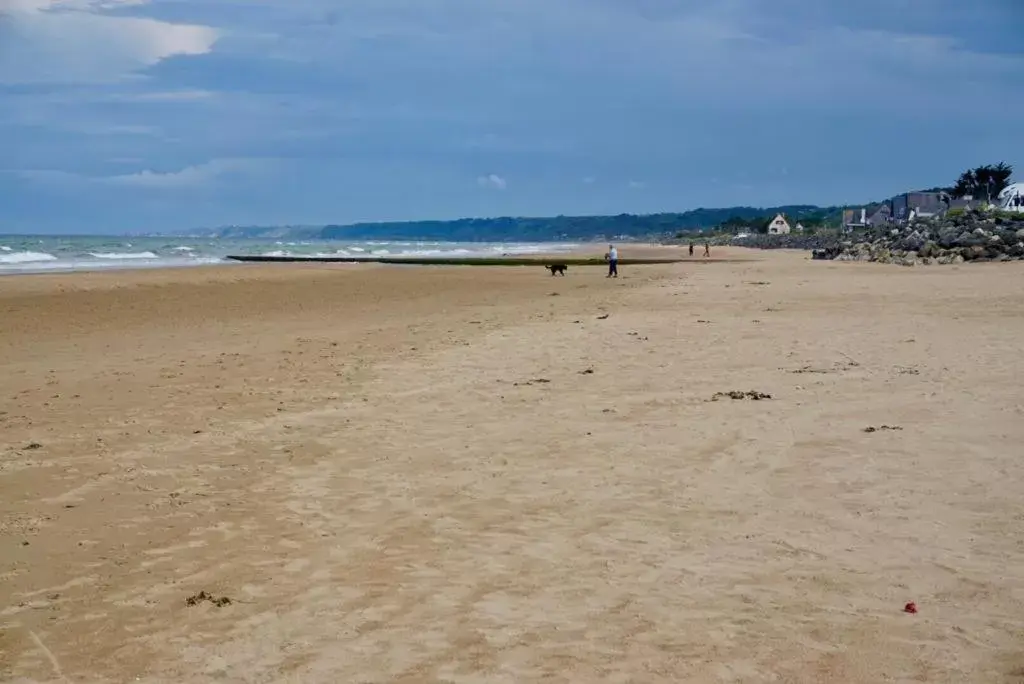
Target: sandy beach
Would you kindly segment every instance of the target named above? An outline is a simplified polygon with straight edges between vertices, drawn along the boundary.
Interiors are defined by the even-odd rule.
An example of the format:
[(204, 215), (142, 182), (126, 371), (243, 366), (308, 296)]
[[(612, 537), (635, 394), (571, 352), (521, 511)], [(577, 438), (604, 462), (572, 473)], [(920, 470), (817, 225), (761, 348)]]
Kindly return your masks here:
[[(614, 281), (595, 266), (552, 278), (540, 268), (265, 265), (9, 277), (0, 284), (0, 682), (115, 682), (1024, 682), (1024, 268), (1014, 263), (919, 268), (811, 261), (805, 253), (714, 250), (729, 261), (629, 267)], [(715, 395), (734, 391), (770, 394), (762, 400)]]

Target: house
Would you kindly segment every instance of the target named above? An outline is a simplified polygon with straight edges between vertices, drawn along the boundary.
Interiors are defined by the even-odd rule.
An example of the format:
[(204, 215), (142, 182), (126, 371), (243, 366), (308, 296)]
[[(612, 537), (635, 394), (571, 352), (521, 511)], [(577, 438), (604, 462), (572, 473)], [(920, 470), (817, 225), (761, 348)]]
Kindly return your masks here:
[(792, 231), (790, 226), (784, 217), (780, 212), (776, 217), (769, 222), (767, 229), (767, 233), (773, 235), (784, 234), (788, 234)]
[(983, 200), (976, 200), (969, 196), (950, 200), (947, 204), (946, 211), (955, 210), (964, 210), (979, 209), (983, 208), (987, 203)]
[(932, 216), (937, 215), (946, 210), (948, 202), (943, 193), (933, 192), (909, 192), (898, 195), (891, 200), (891, 210), (892, 220), (899, 222), (905, 222), (911, 219), (912, 215), (916, 217)]
[(852, 209), (844, 209), (843, 214), (843, 227), (850, 229), (863, 227), (867, 225), (867, 216), (865, 207), (858, 210)]
[(892, 222), (892, 205), (888, 202), (883, 202), (871, 215), (866, 217), (866, 223), (871, 226), (876, 227), (883, 226)]
[(794, 228), (794, 231), (798, 233), (802, 233), (806, 230), (804, 226), (800, 223), (798, 222)]

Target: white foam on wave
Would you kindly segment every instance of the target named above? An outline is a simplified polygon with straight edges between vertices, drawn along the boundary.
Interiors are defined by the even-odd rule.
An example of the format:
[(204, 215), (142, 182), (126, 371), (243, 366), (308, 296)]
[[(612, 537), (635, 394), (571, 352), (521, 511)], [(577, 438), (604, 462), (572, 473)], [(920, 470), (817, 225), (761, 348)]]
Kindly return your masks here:
[(122, 253), (115, 252), (99, 253), (89, 253), (89, 255), (97, 259), (112, 260), (145, 259), (155, 259), (159, 258), (156, 254), (150, 251), (144, 252)]
[(274, 251), (265, 252), (260, 256), (271, 257), (289, 257), (294, 256), (291, 252), (284, 250), (272, 250)]
[(344, 249), (338, 249), (333, 252), (319, 252), (308, 255), (308, 256), (318, 258), (342, 258), (353, 257), (350, 253)]
[(57, 261), (57, 257), (49, 253), (28, 251), (20, 252), (14, 252), (10, 250), (5, 250), (4, 254), (0, 255), (0, 264), (16, 264)]
[(456, 248), (454, 249), (420, 249), (404, 250), (399, 253), (399, 256), (408, 257), (451, 257), (472, 255), (485, 256), (481, 253), (465, 248)]
[(172, 251), (183, 252), (190, 252), (194, 251), (194, 248), (189, 246), (177, 246), (173, 248), (172, 247)]
[(516, 245), (494, 245), (490, 248), (492, 252), (506, 254), (531, 254), (543, 252), (558, 252), (572, 249), (574, 245), (554, 245), (526, 244), (520, 244)]
[(180, 257), (132, 260), (64, 259), (14, 263), (4, 263), (0, 255), (0, 274), (52, 273), (57, 272), (102, 271), (129, 269), (143, 269), (171, 267), (215, 265), (231, 263), (217, 257), (200, 257), (184, 259)]
[(12, 252), (13, 251), (11, 247), (3, 245), (0, 245), (0, 251), (8, 252)]

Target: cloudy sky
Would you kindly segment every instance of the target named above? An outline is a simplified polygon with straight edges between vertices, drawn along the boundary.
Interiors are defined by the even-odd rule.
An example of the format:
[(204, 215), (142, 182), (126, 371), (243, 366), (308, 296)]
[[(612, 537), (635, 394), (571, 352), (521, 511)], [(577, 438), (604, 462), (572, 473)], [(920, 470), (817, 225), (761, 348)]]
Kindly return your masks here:
[(473, 216), (577, 214), (667, 211), (709, 206), (858, 202), (953, 180), (965, 166), (1004, 160), (1024, 168), (1024, 2), (1018, 0), (462, 0), (0, 0), (0, 232), (107, 232), (238, 224), (296, 224)]

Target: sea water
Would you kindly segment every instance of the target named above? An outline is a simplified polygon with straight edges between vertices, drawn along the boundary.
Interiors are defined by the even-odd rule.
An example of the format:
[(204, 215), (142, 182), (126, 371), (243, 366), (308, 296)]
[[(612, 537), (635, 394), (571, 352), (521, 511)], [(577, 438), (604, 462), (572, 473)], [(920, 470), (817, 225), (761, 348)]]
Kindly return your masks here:
[(506, 242), (470, 243), (421, 241), (300, 241), (216, 238), (32, 236), (0, 236), (0, 275), (137, 268), (155, 268), (197, 266), (227, 263), (225, 255), (254, 255), (300, 257), (343, 257), (360, 258), (387, 257), (487, 257), (565, 252), (579, 245), (566, 243), (524, 243)]

